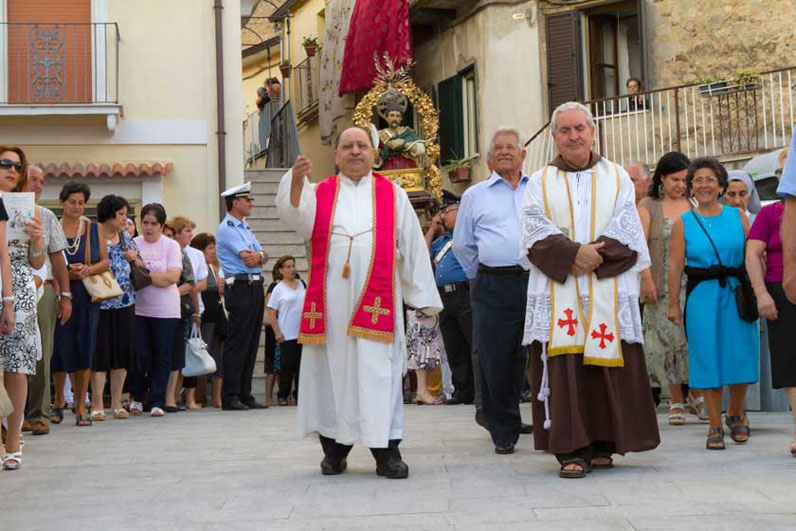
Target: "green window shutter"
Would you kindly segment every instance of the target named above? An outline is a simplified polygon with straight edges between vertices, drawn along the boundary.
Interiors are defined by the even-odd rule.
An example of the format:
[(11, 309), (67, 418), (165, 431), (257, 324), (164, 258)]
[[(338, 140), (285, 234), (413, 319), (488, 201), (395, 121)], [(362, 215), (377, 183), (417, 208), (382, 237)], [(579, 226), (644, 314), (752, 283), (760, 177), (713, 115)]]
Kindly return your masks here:
[(438, 88), (438, 98), (440, 126), (439, 130), (440, 142), (440, 164), (444, 165), (454, 158), (463, 156), (464, 150), (463, 119), (461, 77), (457, 75), (440, 82)]

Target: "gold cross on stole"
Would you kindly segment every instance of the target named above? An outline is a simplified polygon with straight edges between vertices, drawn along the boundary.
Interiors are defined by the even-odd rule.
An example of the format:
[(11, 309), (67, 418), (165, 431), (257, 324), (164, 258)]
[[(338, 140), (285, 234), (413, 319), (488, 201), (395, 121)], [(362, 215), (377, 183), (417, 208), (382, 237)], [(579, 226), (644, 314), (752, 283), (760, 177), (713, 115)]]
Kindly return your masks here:
[(310, 329), (314, 329), (316, 320), (321, 319), (324, 315), (320, 312), (316, 312), (316, 303), (312, 301), (310, 311), (303, 314), (304, 318), (309, 319), (310, 323)]
[(378, 320), (381, 315), (389, 315), (391, 311), (387, 308), (381, 308), (381, 296), (375, 297), (373, 306), (367, 305), (363, 307), (364, 311), (371, 314), (371, 323), (376, 324)]

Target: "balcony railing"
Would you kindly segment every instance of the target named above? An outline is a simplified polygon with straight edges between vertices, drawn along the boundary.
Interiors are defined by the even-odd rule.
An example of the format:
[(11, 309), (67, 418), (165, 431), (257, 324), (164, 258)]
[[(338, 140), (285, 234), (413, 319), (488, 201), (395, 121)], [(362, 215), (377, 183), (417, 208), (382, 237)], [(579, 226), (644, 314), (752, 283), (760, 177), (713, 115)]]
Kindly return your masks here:
[(0, 59), (6, 66), (0, 69), (0, 105), (22, 105), (41, 104), (48, 105), (119, 104), (119, 31), (116, 23), (0, 23)]
[(292, 74), (295, 109), (300, 118), (306, 111), (318, 103), (320, 78), (320, 57), (317, 53), (315, 56), (308, 57), (292, 69)]
[(292, 166), (299, 153), (298, 134), (293, 113), (292, 102), (288, 102), (267, 112), (256, 111), (248, 115), (243, 124), (244, 132), (244, 159), (246, 167), (277, 167), (282, 168)]
[[(654, 165), (660, 156), (669, 151), (680, 151), (691, 158), (707, 156), (740, 158), (789, 145), (794, 124), (794, 93), (796, 89), (796, 67), (762, 73), (757, 79), (742, 83), (725, 82), (686, 85), (646, 92), (634, 100), (628, 95), (585, 102), (596, 118), (595, 149), (601, 154), (620, 164), (639, 162)], [(526, 171), (533, 172), (556, 155), (549, 122), (527, 141)]]

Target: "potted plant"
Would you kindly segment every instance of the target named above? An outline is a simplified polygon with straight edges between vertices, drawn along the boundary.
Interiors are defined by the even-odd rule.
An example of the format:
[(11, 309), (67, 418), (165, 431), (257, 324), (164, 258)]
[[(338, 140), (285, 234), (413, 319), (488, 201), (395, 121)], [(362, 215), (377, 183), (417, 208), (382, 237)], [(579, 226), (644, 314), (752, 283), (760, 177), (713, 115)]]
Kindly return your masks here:
[(456, 158), (455, 153), (454, 156), (443, 169), (448, 175), (451, 183), (457, 183), (470, 180), (472, 164), (471, 160), (466, 158)]
[(742, 69), (735, 72), (733, 79), (736, 86), (742, 89), (749, 90), (754, 90), (760, 88), (760, 73), (754, 69)]
[(316, 55), (316, 53), (320, 46), (319, 45), (317, 37), (304, 37), (302, 44), (305, 50), (307, 57), (312, 57)]
[(711, 76), (705, 76), (699, 80), (699, 90), (701, 95), (709, 95), (722, 93), (726, 91), (727, 84), (726, 80), (720, 80)]
[(283, 78), (288, 78), (290, 77), (291, 67), (289, 60), (285, 59), (286, 60), (283, 60), (279, 67)]

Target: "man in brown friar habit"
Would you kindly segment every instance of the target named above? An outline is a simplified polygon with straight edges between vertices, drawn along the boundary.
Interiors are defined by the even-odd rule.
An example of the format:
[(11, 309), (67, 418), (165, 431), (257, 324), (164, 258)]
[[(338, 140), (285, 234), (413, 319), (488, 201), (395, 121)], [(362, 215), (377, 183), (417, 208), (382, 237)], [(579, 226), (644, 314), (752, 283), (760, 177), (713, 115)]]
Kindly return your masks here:
[(523, 343), (531, 345), (534, 436), (536, 449), (554, 453), (561, 464), (560, 477), (581, 478), (593, 469), (613, 467), (612, 454), (652, 450), (661, 442), (642, 347), (643, 340), (639, 304), (639, 272), (650, 265), (649, 253), (635, 205), (634, 186), (625, 170), (592, 151), (594, 120), (587, 107), (570, 101), (555, 109), (550, 126), (559, 155), (532, 176), (526, 190), (521, 219), (521, 255), (531, 263)]
[(310, 242), (310, 265), (309, 280), (300, 323), (299, 342), (303, 344), (298, 401), (298, 423), (301, 437), (318, 432), (325, 457), (320, 465), (323, 475), (341, 474), (347, 468), (346, 458), (354, 442), (369, 447), (376, 459), (376, 474), (393, 479), (407, 478), (408, 470), (397, 447), (403, 437), (402, 382), (406, 360), (402, 303), (432, 315), (442, 309), (429, 255), (418, 219), (404, 190), (372, 170), (375, 150), (370, 137), (359, 128), (349, 128), (342, 133), (334, 154), (339, 173), (316, 184), (309, 183), (310, 161), (301, 155), (280, 183), (277, 196), (279, 218)]

